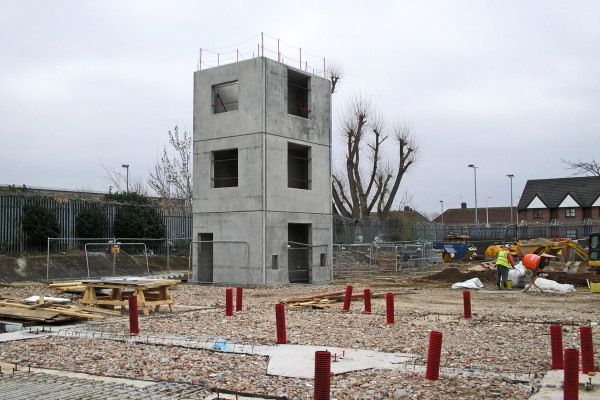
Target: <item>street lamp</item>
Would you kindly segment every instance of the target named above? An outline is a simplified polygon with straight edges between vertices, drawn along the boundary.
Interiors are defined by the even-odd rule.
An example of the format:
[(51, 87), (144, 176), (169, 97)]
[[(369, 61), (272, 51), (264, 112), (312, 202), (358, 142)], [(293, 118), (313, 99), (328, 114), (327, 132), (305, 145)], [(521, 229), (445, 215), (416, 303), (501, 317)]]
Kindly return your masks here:
[(444, 201), (440, 200), (441, 208), (441, 222), (442, 238), (443, 240), (444, 234), (444, 224), (443, 217), (444, 211), (443, 202)]
[(468, 166), (469, 168), (473, 168), (474, 172), (474, 189), (475, 209), (475, 223), (477, 227), (478, 225), (478, 221), (477, 202), (477, 187), (476, 170), (478, 167), (472, 164), (469, 164)]
[(486, 199), (486, 227), (489, 227), (489, 221), (488, 204), (488, 199), (492, 198), (491, 197), (489, 194)]
[(511, 226), (513, 223), (513, 181), (514, 175), (512, 174), (505, 175), (510, 178), (510, 190), (511, 206), (510, 210), (511, 214)]
[(123, 164), (122, 167), (125, 168), (126, 168), (126, 192), (129, 193), (129, 183), (128, 185), (129, 177), (129, 165), (127, 164)]

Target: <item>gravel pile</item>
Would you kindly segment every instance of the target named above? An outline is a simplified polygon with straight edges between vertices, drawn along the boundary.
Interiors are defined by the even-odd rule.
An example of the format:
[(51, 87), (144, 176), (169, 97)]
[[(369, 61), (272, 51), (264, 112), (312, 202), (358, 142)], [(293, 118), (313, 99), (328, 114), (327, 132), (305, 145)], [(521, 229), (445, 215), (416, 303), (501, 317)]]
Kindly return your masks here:
[[(416, 363), (399, 370), (367, 370), (333, 376), (331, 382), (332, 399), (487, 399), (527, 399), (551, 364), (549, 329), (551, 323), (562, 323), (564, 348), (579, 348), (579, 325), (597, 325), (600, 317), (597, 312), (598, 296), (588, 292), (561, 294), (525, 293), (487, 294), (472, 291), (472, 320), (463, 319), (462, 291), (423, 286), (389, 285), (385, 288), (378, 284), (375, 293), (395, 292), (395, 325), (386, 325), (385, 299), (372, 299), (373, 315), (362, 314), (362, 301), (353, 301), (350, 313), (341, 313), (342, 301), (331, 308), (323, 310), (310, 309), (286, 310), (287, 340), (293, 344), (369, 349), (390, 352), (412, 353), (418, 357)], [(312, 399), (312, 380), (266, 375), (268, 359), (260, 356), (224, 353), (173, 346), (126, 343), (96, 339), (53, 337), (6, 343), (0, 347), (0, 361), (10, 362), (96, 374), (161, 381), (185, 382), (206, 387), (296, 399)], [(147, 318), (140, 318), (140, 333), (144, 335), (174, 335), (194, 338), (205, 336), (222, 338), (231, 343), (276, 345), (275, 304), (294, 297), (344, 290), (345, 286), (337, 285), (315, 286), (275, 286), (244, 289), (244, 310), (225, 318), (225, 287), (182, 285), (172, 292), (177, 304), (215, 307), (208, 310), (168, 313), (167, 306)], [(430, 330), (443, 332), (440, 381), (426, 381), (423, 372), (427, 357)], [(128, 333), (129, 320), (120, 319), (89, 325), (89, 329), (118, 333)], [(29, 293), (26, 288), (3, 288), (3, 292), (18, 289), (21, 296), (39, 294), (39, 287), (32, 287)], [(594, 327), (594, 343), (600, 343), (600, 332)], [(600, 366), (600, 358), (596, 351), (595, 364)], [(355, 286), (354, 293), (362, 291), (363, 287)], [(476, 371), (479, 377), (472, 377), (470, 371)]]

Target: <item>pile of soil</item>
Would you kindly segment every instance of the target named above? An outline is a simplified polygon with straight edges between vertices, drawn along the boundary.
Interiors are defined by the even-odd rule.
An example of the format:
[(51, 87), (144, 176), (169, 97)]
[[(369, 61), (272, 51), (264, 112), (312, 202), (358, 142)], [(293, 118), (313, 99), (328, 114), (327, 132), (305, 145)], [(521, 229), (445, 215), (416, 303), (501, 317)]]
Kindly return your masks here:
[(481, 271), (461, 272), (458, 268), (452, 267), (448, 267), (441, 271), (441, 272), (424, 277), (423, 280), (430, 281), (438, 281), (452, 283), (462, 282), (474, 278), (479, 278), (483, 282), (495, 282), (497, 273), (495, 269), (485, 270)]

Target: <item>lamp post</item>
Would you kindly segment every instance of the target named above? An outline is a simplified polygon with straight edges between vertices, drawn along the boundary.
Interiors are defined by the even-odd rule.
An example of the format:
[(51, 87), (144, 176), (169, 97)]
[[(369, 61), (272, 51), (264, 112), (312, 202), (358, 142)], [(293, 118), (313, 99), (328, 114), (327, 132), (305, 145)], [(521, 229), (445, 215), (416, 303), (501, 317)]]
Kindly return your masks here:
[(443, 241), (444, 233), (444, 219), (443, 213), (444, 215), (444, 210), (443, 203), (445, 203), (441, 200), (440, 199), (441, 209), (441, 225), (442, 235), (442, 239)]
[(509, 177), (510, 181), (510, 195), (511, 203), (510, 201), (511, 209), (510, 207), (511, 217), (511, 225), (513, 225), (513, 181), (514, 175), (512, 174), (508, 174), (507, 177)]
[(129, 177), (129, 165), (127, 164), (123, 164), (122, 167), (126, 169), (126, 192), (129, 193), (129, 183), (128, 185)]
[(478, 167), (472, 164), (469, 164), (468, 166), (469, 168), (473, 168), (474, 172), (474, 189), (475, 209), (475, 222), (476, 228), (478, 225), (478, 220), (477, 201), (477, 187), (476, 170)]
[(488, 199), (492, 198), (491, 197), (489, 194), (486, 199), (486, 227), (489, 227), (489, 221), (488, 204)]

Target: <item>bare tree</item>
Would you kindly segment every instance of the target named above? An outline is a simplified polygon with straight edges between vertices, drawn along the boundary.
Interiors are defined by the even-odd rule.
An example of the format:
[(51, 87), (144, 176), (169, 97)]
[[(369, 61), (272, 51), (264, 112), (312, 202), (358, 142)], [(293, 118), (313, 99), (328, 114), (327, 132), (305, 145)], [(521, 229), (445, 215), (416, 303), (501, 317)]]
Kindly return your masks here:
[[(356, 219), (369, 216), (375, 206), (379, 219), (386, 219), (396, 198), (404, 174), (408, 171), (417, 160), (418, 152), (418, 145), (413, 137), (411, 127), (405, 122), (392, 127), (393, 138), (395, 139), (398, 153), (393, 162), (383, 160), (383, 144), (388, 138), (382, 117), (376, 113), (370, 101), (362, 96), (357, 96), (351, 100), (346, 114), (342, 117), (341, 124), (342, 135), (346, 144), (345, 165), (345, 170), (342, 174), (334, 172), (332, 192), (334, 204), (337, 212), (346, 217)], [(366, 152), (364, 159), (360, 157)]]
[[(105, 174), (102, 178), (108, 182), (110, 186), (109, 191), (113, 193), (118, 192), (126, 193), (127, 189), (127, 178), (126, 173), (120, 171), (113, 168), (108, 167), (101, 163), (106, 175)], [(129, 179), (129, 192), (132, 192), (147, 196), (149, 194), (148, 189), (144, 183), (143, 179), (138, 177), (132, 177), (130, 174)]]
[(178, 126), (175, 126), (172, 132), (168, 130), (170, 149), (165, 145), (160, 159), (155, 165), (147, 181), (148, 185), (160, 196), (164, 198), (181, 198), (185, 199), (187, 205), (192, 205), (192, 136), (186, 131), (180, 134)]
[(576, 170), (573, 175), (581, 175), (581, 174), (585, 175), (600, 176), (600, 164), (592, 157), (592, 161), (586, 162), (579, 161), (577, 162), (566, 160), (560, 160), (567, 165), (566, 169)]
[(335, 93), (336, 86), (338, 82), (341, 78), (343, 74), (343, 70), (341, 64), (338, 62), (334, 61), (330, 63), (330, 64), (327, 68), (327, 74), (328, 74), (332, 84), (331, 89), (331, 94)]

